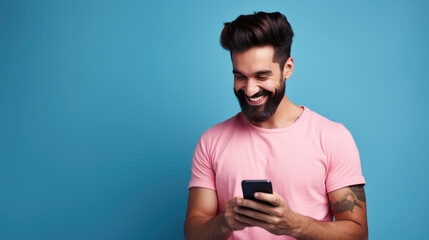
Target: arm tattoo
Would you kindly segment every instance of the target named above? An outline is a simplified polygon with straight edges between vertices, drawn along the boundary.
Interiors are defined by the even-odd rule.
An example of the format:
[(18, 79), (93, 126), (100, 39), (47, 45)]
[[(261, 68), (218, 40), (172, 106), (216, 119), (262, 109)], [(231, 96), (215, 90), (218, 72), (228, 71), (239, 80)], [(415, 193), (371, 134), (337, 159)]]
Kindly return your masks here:
[(353, 201), (346, 199), (342, 199), (344, 200), (338, 201), (335, 204), (331, 203), (331, 206), (334, 213), (340, 213), (344, 212), (349, 211), (352, 213), (355, 206), (357, 206), (361, 208), (361, 205), (354, 200)]
[(351, 190), (359, 201), (366, 202), (365, 191), (364, 193), (363, 185), (353, 185), (355, 186), (350, 186), (350, 188)]
[(334, 203), (331, 200), (331, 207), (333, 212), (337, 214), (349, 211), (352, 213), (355, 206), (362, 208), (362, 206), (356, 201), (358, 200), (362, 202), (366, 201), (363, 185), (354, 185), (356, 186), (351, 186), (348, 188), (352, 191), (346, 195), (341, 201), (338, 201)]

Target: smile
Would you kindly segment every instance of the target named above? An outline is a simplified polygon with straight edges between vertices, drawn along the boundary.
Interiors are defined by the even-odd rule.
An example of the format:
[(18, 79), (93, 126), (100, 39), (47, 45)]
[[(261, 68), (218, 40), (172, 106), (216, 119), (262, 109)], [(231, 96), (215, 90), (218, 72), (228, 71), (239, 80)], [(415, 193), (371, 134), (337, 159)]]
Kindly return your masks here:
[(249, 98), (250, 100), (254, 102), (259, 100), (263, 98), (263, 96), (259, 96), (261, 97), (253, 98)]
[(258, 96), (260, 97), (256, 97), (252, 98), (250, 97), (246, 98), (248, 99), (248, 103), (251, 105), (258, 105), (260, 104), (265, 100), (266, 96)]

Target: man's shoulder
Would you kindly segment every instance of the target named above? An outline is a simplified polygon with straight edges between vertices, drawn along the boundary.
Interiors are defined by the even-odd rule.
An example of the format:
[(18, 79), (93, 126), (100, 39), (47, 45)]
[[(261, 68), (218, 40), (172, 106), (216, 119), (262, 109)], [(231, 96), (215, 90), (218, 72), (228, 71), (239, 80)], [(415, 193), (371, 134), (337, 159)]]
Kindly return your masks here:
[(238, 113), (232, 117), (222, 122), (218, 123), (214, 125), (208, 129), (206, 131), (203, 135), (209, 136), (214, 137), (212, 136), (220, 135), (225, 132), (229, 131), (238, 127), (243, 126), (242, 116), (241, 112), (239, 113)]
[(307, 127), (312, 128), (315, 130), (325, 134), (334, 133), (341, 130), (345, 129), (344, 125), (340, 122), (336, 122), (322, 115), (311, 110), (307, 109), (309, 113), (308, 115), (309, 115), (307, 123)]
[(202, 134), (200, 139), (203, 141), (207, 141), (210, 142), (225, 139), (235, 133), (233, 132), (239, 131), (244, 128), (244, 125), (243, 116), (240, 111), (239, 113), (238, 113), (232, 117), (222, 122), (218, 123), (214, 125), (208, 129)]

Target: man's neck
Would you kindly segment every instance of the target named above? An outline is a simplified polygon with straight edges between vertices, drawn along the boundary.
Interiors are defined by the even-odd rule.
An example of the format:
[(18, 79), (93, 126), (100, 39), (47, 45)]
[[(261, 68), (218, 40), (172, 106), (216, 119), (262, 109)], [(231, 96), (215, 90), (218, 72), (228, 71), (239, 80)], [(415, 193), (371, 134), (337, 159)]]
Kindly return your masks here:
[(253, 125), (263, 128), (271, 129), (278, 128), (283, 128), (288, 126), (295, 122), (303, 112), (303, 108), (300, 107), (293, 103), (284, 95), (284, 96), (277, 109), (275, 113), (267, 120), (263, 122), (255, 123), (252, 122)]

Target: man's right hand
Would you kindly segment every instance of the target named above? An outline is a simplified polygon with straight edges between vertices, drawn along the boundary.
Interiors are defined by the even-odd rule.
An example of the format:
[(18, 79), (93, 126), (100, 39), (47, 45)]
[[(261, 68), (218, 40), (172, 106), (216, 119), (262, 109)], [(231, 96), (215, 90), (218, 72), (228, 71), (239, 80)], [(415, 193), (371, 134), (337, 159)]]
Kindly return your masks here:
[(247, 227), (250, 226), (246, 224), (239, 221), (235, 218), (237, 214), (234, 210), (235, 207), (238, 207), (237, 202), (238, 197), (234, 197), (234, 198), (230, 200), (226, 203), (224, 215), (225, 220), (227, 225), (230, 229), (232, 231), (237, 231), (242, 230)]

